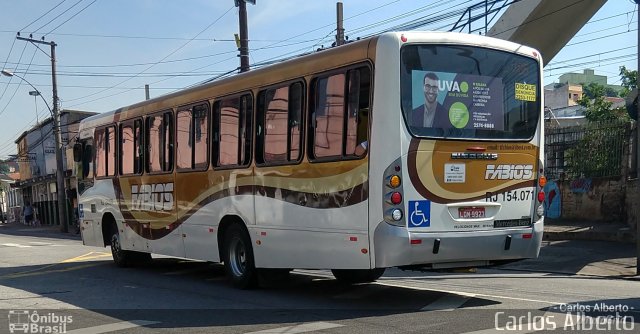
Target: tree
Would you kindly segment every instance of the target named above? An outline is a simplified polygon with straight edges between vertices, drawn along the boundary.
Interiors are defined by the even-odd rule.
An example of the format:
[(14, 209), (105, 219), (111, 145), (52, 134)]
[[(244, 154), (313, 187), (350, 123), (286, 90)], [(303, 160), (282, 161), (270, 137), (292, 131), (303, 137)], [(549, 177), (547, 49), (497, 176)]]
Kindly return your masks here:
[(621, 85), (623, 88), (620, 94), (621, 97), (626, 97), (633, 89), (637, 88), (637, 78), (638, 70), (627, 70), (625, 66), (620, 66)]
[[(588, 85), (582, 83), (583, 91), (583, 97), (585, 96), (590, 99), (594, 99), (597, 94), (603, 94), (607, 97), (617, 97), (619, 96), (618, 92), (614, 89), (608, 86), (604, 86), (596, 83), (591, 83)], [(598, 90), (597, 92), (593, 90)]]
[(589, 92), (591, 97), (584, 93), (583, 96), (578, 102), (581, 106), (586, 107), (585, 114), (586, 119), (590, 122), (621, 120), (627, 120), (629, 117), (626, 110), (620, 108), (611, 110), (612, 103), (606, 100), (606, 88), (602, 85), (595, 83), (591, 83), (583, 89)]
[(0, 159), (0, 174), (8, 174), (10, 170), (8, 165), (5, 161), (1, 161)]

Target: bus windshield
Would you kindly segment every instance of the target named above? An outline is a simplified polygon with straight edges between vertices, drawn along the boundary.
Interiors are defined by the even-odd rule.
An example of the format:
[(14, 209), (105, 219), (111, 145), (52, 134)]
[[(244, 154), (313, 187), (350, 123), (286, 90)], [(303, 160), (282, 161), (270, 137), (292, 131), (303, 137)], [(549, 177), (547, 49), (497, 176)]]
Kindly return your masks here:
[(401, 105), (405, 121), (412, 136), (422, 137), (464, 139), (511, 140), (523, 141), (531, 139), (535, 134), (540, 116), (541, 102), (538, 64), (535, 59), (507, 52), (477, 47), (454, 45), (406, 45), (401, 50)]

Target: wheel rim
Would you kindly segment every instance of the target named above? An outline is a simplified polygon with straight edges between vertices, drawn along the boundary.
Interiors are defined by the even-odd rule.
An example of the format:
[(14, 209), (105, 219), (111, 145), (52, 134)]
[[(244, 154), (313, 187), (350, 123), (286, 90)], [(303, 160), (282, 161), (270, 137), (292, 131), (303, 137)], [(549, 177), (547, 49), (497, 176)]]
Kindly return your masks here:
[(121, 250), (121, 246), (120, 246), (118, 234), (114, 234), (111, 239), (111, 246), (112, 254), (114, 258), (115, 259), (119, 258), (119, 255)]
[(235, 277), (241, 277), (245, 274), (247, 262), (246, 253), (246, 249), (244, 244), (240, 238), (235, 237), (231, 241), (229, 247), (229, 264), (232, 272)]

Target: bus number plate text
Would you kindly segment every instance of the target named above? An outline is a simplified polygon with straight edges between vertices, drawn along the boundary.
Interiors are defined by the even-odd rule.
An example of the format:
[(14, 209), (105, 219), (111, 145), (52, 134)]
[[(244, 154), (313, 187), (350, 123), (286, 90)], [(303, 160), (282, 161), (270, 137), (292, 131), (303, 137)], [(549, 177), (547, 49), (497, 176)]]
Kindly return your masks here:
[(458, 210), (459, 214), (459, 218), (468, 219), (485, 218), (485, 208), (483, 207), (466, 207), (464, 208), (459, 208)]

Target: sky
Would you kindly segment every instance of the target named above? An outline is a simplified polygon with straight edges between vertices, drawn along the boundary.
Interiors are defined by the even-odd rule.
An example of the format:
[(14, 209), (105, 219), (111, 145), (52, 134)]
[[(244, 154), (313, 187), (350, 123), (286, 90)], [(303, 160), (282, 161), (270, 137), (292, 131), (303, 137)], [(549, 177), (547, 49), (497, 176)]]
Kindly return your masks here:
[[(182, 89), (225, 74), (234, 73), (239, 65), (234, 37), (238, 30), (238, 12), (233, 0), (0, 0), (0, 66), (23, 77), (41, 92), (42, 98), (28, 95), (34, 89), (18, 78), (0, 77), (0, 159), (16, 153), (15, 140), (24, 132), (50, 115), (42, 97), (52, 106), (50, 47), (41, 44), (39, 49), (29, 42), (15, 40), (16, 33), (56, 43), (58, 97), (61, 109), (106, 112), (144, 100), (144, 85), (149, 83), (151, 98)], [(335, 40), (336, 0), (258, 0), (256, 5), (248, 5), (250, 64), (259, 64), (327, 47)], [(637, 24), (636, 7), (632, 0), (609, 0), (559, 53), (545, 67), (545, 84), (556, 82), (561, 73), (580, 73), (586, 68), (594, 69), (596, 74), (608, 76), (608, 84), (620, 84), (619, 66), (637, 69)], [(448, 31), (460, 16), (460, 12), (480, 0), (419, 1), (415, 0), (343, 0), (345, 34), (352, 40), (373, 35), (418, 20), (440, 16), (444, 19), (416, 29)]]

